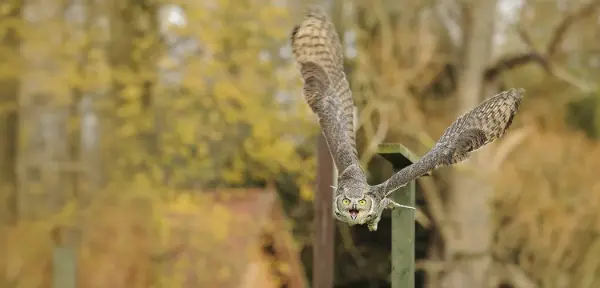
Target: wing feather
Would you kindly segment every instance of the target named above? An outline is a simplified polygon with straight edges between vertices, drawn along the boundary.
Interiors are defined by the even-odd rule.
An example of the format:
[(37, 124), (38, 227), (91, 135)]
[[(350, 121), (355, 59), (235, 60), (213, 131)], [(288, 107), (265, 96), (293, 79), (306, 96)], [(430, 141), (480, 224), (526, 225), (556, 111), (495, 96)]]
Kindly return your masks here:
[(449, 166), (466, 160), (472, 152), (477, 150), (484, 146), (489, 144), (502, 137), (511, 125), (523, 99), (524, 89), (511, 89), (493, 96), (459, 118), (449, 126), (433, 148), (418, 161), (399, 171), (381, 185), (385, 187), (388, 194), (405, 185), (409, 182), (441, 166)]
[(333, 25), (321, 7), (317, 6), (310, 6), (306, 15), (302, 22), (294, 28), (291, 34), (291, 42), (293, 54), (296, 62), (299, 66), (304, 83), (304, 92), (305, 100), (318, 117), (320, 122), (321, 128), (327, 140), (330, 151), (339, 171), (343, 171), (350, 165), (358, 163), (355, 141), (354, 120), (353, 114), (354, 104), (351, 91), (343, 69), (343, 56), (341, 43)]

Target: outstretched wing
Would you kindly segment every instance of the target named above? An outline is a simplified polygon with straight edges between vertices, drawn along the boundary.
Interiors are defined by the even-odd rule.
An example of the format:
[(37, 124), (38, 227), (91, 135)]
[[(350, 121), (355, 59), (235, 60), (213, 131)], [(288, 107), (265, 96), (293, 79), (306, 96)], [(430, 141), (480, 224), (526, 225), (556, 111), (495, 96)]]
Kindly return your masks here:
[(511, 125), (514, 117), (518, 110), (522, 100), (524, 89), (511, 89), (493, 96), (459, 118), (449, 126), (433, 148), (418, 161), (398, 172), (385, 182), (379, 185), (384, 185), (387, 194), (405, 185), (409, 182), (440, 166), (446, 166), (458, 163), (468, 158), (470, 153), (502, 137), (506, 131)]
[(305, 100), (319, 119), (322, 132), (325, 136), (331, 153), (339, 172), (342, 173), (348, 166), (358, 163), (355, 142), (355, 134), (353, 120), (353, 109), (354, 105), (350, 88), (343, 69), (343, 53), (339, 38), (333, 25), (321, 7), (317, 6), (311, 6), (302, 22), (293, 29), (291, 36), (291, 42), (294, 58), (300, 69), (304, 84), (304, 92)]

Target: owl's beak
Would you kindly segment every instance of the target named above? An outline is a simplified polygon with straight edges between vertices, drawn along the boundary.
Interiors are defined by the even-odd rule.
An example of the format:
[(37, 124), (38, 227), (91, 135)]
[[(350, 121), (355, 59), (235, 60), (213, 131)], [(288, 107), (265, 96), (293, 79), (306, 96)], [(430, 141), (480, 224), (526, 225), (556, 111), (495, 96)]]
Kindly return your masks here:
[(356, 205), (355, 203), (349, 211), (350, 215), (353, 220), (355, 220), (357, 216), (359, 211), (358, 210), (357, 208), (356, 210)]

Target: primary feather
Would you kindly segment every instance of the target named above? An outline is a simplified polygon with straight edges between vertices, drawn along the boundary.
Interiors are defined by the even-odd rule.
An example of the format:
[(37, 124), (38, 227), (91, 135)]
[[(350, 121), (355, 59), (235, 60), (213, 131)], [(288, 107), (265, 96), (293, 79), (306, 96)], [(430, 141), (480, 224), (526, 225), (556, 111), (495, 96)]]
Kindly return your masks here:
[(511, 125), (523, 98), (524, 89), (509, 89), (486, 100), (470, 111), (461, 116), (447, 128), (433, 148), (418, 161), (398, 172), (381, 185), (385, 185), (388, 194), (397, 189), (440, 166), (448, 166), (465, 160), (473, 152), (493, 142), (503, 136), (506, 131)]
[[(320, 6), (310, 6), (304, 19), (299, 25), (295, 26), (291, 34), (291, 45), (295, 61), (299, 65), (304, 84), (304, 95), (308, 104), (321, 120), (325, 117), (333, 117), (324, 121), (329, 122), (334, 121), (338, 124), (321, 127), (326, 137), (330, 134), (328, 141), (332, 155), (335, 149), (339, 153), (346, 153), (353, 154), (345, 157), (357, 157), (355, 141), (354, 120), (353, 114), (354, 106), (352, 95), (343, 67), (343, 52), (339, 37), (334, 26)], [(337, 166), (340, 172), (344, 171), (348, 163), (343, 163), (343, 167)], [(322, 110), (328, 111), (329, 115), (318, 115), (326, 113)], [(345, 135), (336, 135), (341, 132)]]

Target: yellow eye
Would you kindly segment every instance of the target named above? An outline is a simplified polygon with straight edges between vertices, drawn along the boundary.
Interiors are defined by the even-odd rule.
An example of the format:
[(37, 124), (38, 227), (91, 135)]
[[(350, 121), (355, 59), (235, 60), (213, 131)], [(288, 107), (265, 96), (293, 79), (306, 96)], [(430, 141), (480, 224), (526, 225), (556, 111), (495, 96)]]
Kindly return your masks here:
[(345, 205), (349, 205), (351, 201), (348, 199), (343, 199), (342, 203)]
[(364, 199), (362, 199), (357, 202), (362, 206), (366, 205), (366, 200)]

